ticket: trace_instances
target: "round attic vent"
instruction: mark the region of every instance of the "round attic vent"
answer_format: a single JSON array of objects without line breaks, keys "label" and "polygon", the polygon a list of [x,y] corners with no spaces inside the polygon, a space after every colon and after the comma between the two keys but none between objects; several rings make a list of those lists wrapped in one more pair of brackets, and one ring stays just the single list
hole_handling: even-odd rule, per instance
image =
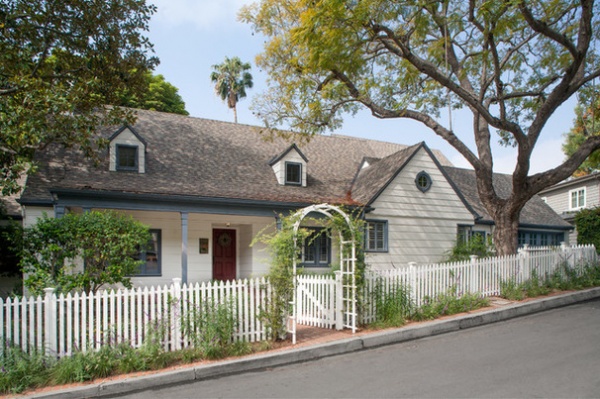
[{"label": "round attic vent", "polygon": [[415,183],[418,189],[423,193],[427,191],[431,188],[432,182],[431,177],[424,171],[422,171],[417,174],[415,181]]}]

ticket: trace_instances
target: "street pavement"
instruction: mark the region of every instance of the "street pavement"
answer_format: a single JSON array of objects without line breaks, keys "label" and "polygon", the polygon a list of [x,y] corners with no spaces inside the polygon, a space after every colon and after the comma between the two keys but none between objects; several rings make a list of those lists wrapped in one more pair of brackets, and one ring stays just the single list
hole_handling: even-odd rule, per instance
[{"label": "street pavement", "polygon": [[[480,311],[423,323],[412,324],[405,327],[358,335],[339,340],[280,351],[253,355],[237,359],[186,367],[180,369],[136,377],[124,378],[67,389],[57,389],[24,396],[30,398],[66,398],[135,397],[148,399],[152,397],[225,397],[220,390],[212,392],[197,389],[195,381],[212,380],[217,383],[223,383],[223,377],[230,376],[243,377],[253,379],[262,373],[243,374],[250,372],[268,370],[338,355],[352,354],[347,359],[353,358],[352,353],[376,348],[379,353],[391,353],[391,349],[401,342],[405,345],[420,345],[417,340],[473,328],[567,306],[586,301],[600,298],[600,287],[586,290],[568,293],[517,303],[510,303],[485,311]],[[477,389],[473,388],[472,395],[463,395],[453,391],[428,391],[432,397],[449,396],[462,397],[482,396],[495,397],[520,396],[518,391],[511,395],[480,395]],[[311,380],[304,380],[304,384],[296,389],[290,389],[291,395],[283,395],[289,391],[275,392],[272,397],[282,396],[295,397],[310,397],[307,387],[311,386]],[[328,394],[315,396],[348,397],[364,397],[357,391],[342,390],[341,396],[332,391]],[[159,391],[161,388],[178,386],[191,388],[193,393],[189,396],[182,392]],[[394,391],[371,391],[370,397],[395,397]],[[244,389],[240,392],[242,397],[252,397],[252,391]],[[470,351],[461,351],[454,354],[457,361]],[[343,374],[353,382],[352,377],[359,370]],[[268,393],[263,390],[254,397],[269,397]],[[414,375],[407,367],[403,373],[394,375]],[[449,371],[455,369],[458,364],[447,363]],[[519,334],[511,334],[510,339],[519,341]],[[594,375],[599,375],[600,367],[593,368]],[[407,396],[419,396],[416,391],[410,391]],[[442,363],[431,363],[432,371]],[[452,387],[452,379],[443,386]],[[596,390],[594,397],[600,397],[600,390]],[[503,354],[502,348],[497,348],[499,356]],[[526,375],[527,370],[522,370],[521,378]],[[505,385],[511,386],[511,381],[507,379]],[[238,397],[233,390],[230,397]],[[547,368],[546,364],[540,364],[541,369]],[[543,393],[539,395],[523,395],[546,397]],[[313,362],[308,362],[306,367],[310,368]],[[551,352],[554,348],[550,346],[546,349]],[[486,375],[495,371],[490,368]],[[432,373],[431,378],[440,378]],[[565,396],[587,396],[574,394]],[[596,341],[596,348],[600,347]],[[155,392],[159,396],[152,396]]]}]

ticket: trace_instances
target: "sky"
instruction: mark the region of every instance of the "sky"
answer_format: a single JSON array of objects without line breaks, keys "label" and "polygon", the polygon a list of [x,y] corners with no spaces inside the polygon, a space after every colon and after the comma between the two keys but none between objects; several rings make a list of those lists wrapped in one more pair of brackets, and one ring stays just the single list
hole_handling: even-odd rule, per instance
[{"label": "sky", "polygon": [[[251,3],[256,0],[147,0],[158,8],[151,21],[148,36],[161,63],[154,72],[163,75],[167,81],[177,87],[191,116],[233,122],[233,112],[214,92],[214,88],[210,80],[213,65],[222,63],[225,57],[239,57],[242,61],[251,63],[254,86],[238,104],[238,123],[261,126],[261,121],[254,117],[250,109],[253,97],[266,90],[267,74],[255,66],[255,57],[263,51],[265,39],[253,33],[250,25],[238,21],[237,14],[242,5]],[[440,150],[455,166],[471,168],[465,159],[452,147],[432,131],[419,123],[408,119],[382,120],[375,118],[365,110],[355,116],[345,115],[343,127],[333,133],[409,145],[425,141],[430,148]],[[575,102],[574,98],[561,107],[548,122],[537,144],[532,157],[530,174],[544,171],[559,165],[565,159],[561,148],[565,134],[573,124]],[[513,173],[517,151],[498,145],[493,145],[494,171],[502,173]],[[475,149],[469,113],[452,112],[452,129],[471,149]],[[441,112],[442,118],[448,118],[448,112]]]}]

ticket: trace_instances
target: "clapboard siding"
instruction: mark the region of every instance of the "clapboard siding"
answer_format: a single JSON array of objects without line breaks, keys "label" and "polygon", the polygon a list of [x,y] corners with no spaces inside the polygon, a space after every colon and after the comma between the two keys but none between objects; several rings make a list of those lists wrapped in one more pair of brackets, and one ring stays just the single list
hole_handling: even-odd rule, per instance
[{"label": "clapboard siding", "polygon": [[[375,209],[366,215],[367,219],[388,220],[388,253],[367,253],[367,264],[374,269],[388,268],[392,265],[405,264],[409,262],[428,263],[439,262],[455,243],[458,225],[473,225],[473,217],[426,151],[421,148],[372,204]],[[422,171],[427,172],[432,180],[432,187],[424,194],[415,186],[416,175]]]}]

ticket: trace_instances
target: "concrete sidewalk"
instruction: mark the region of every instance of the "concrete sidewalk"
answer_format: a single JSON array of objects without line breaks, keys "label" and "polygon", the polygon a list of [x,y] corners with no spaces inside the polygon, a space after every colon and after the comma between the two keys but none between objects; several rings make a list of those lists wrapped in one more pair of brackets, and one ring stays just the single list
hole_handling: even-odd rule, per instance
[{"label": "concrete sidewalk", "polygon": [[298,346],[239,358],[198,365],[191,365],[168,371],[161,371],[134,377],[123,377],[108,381],[63,389],[59,388],[29,395],[16,396],[20,398],[97,398],[114,396],[171,385],[259,370],[377,347],[436,335],[489,324],[568,305],[600,297],[600,288],[593,288],[583,291],[572,292],[521,302],[513,302],[501,300],[494,301],[493,308],[427,322],[414,323],[404,327],[373,332],[365,331],[353,335],[347,331],[339,332],[324,330],[319,333],[307,334]]}]

